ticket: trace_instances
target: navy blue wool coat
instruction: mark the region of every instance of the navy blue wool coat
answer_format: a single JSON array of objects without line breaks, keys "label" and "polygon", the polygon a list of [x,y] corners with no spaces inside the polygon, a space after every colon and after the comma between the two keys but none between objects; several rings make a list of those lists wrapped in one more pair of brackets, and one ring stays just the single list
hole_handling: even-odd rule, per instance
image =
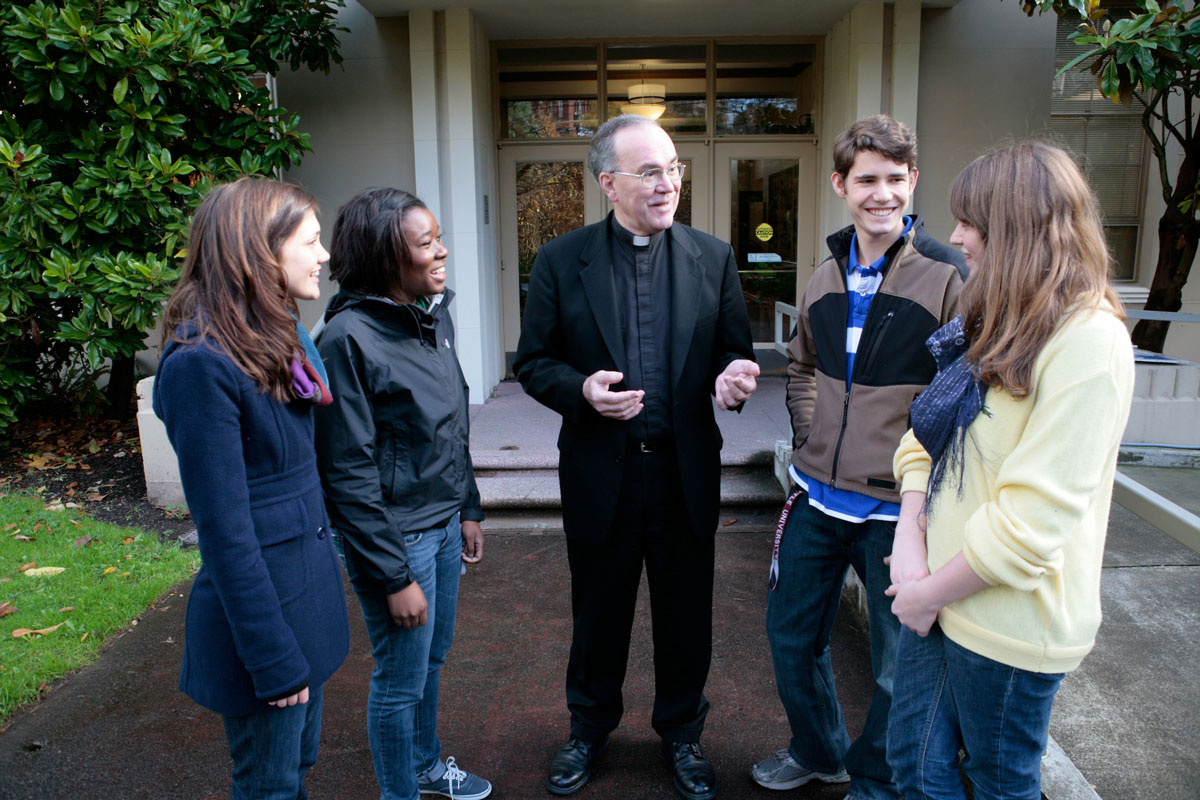
[{"label": "navy blue wool coat", "polygon": [[202,562],[189,600],[180,688],[198,703],[224,715],[243,716],[268,710],[267,702],[322,683],[341,665],[348,651],[348,622],[342,578],[328,526],[314,453],[312,404],[304,401],[281,404],[263,392],[229,358],[210,343],[169,344],[162,356],[154,385],[153,411],[161,418],[178,457],[185,497],[198,533]]}]

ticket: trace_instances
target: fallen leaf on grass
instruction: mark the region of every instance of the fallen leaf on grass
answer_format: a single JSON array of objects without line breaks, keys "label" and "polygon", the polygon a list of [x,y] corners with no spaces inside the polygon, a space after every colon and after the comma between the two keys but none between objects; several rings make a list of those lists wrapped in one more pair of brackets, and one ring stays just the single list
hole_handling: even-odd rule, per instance
[{"label": "fallen leaf on grass", "polygon": [[122,544],[128,545],[134,543],[136,537],[130,536],[125,536],[122,540]]},{"label": "fallen leaf on grass", "polygon": [[87,639],[90,633],[86,632],[79,638],[81,642]]},{"label": "fallen leaf on grass", "polygon": [[108,575],[113,573],[117,571],[117,567],[113,566],[109,566],[101,573],[104,575]]},{"label": "fallen leaf on grass", "polygon": [[55,512],[60,512],[65,510],[65,506],[62,502],[49,503],[45,508],[46,511]]},{"label": "fallen leaf on grass", "polygon": [[33,630],[26,628],[18,628],[12,631],[13,638],[22,638],[33,635],[42,636],[54,631],[63,625],[65,621],[46,628]]},{"label": "fallen leaf on grass", "polygon": [[65,567],[51,566],[44,567],[32,568],[25,570],[25,575],[32,577],[47,577],[57,575],[65,571]]},{"label": "fallen leaf on grass", "polygon": [[26,470],[45,470],[50,468],[50,462],[55,459],[54,454],[40,454],[30,458],[26,463]]},{"label": "fallen leaf on grass", "polygon": [[31,569],[36,567],[36,562],[28,562],[18,567],[18,572],[24,572]]},{"label": "fallen leaf on grass", "polygon": [[40,530],[49,530],[47,525],[43,522],[39,522],[34,525],[33,530],[35,534]]},{"label": "fallen leaf on grass", "polygon": [[94,437],[88,443],[86,447],[89,453],[95,454],[99,452],[101,448],[99,444]]},{"label": "fallen leaf on grass", "polygon": [[104,500],[108,495],[100,494],[95,492],[91,492],[85,495],[85,500],[92,502],[98,502]]},{"label": "fallen leaf on grass", "polygon": [[0,603],[0,618],[16,612],[20,610],[12,605],[11,601]]},{"label": "fallen leaf on grass", "polygon": [[74,547],[78,549],[84,547],[88,545],[93,541],[93,537],[89,535],[85,534],[74,541]]},{"label": "fallen leaf on grass", "polygon": [[23,542],[30,542],[35,540],[28,536],[22,535],[16,535],[13,537],[16,541]]},{"label": "fallen leaf on grass", "polygon": [[67,606],[59,609],[59,613],[68,613],[74,611],[76,607]]},{"label": "fallen leaf on grass", "polygon": [[17,523],[12,523],[7,525],[2,529],[6,531],[7,531],[17,527]]}]

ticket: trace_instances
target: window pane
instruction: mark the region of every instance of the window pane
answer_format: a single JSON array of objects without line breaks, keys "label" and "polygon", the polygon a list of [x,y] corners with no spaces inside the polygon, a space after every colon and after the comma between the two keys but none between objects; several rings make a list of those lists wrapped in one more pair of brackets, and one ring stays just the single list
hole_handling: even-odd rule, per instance
[{"label": "window pane", "polygon": [[497,52],[497,58],[502,137],[533,139],[592,136],[598,126],[598,93],[597,48],[593,46],[565,46],[561,47],[502,47]]},{"label": "window pane", "polygon": [[504,138],[517,139],[524,138],[539,139],[543,138],[588,137],[595,133],[597,113],[595,100],[503,100],[501,111],[503,120]]},{"label": "window pane", "polygon": [[794,159],[731,159],[730,164],[732,241],[755,342],[771,342],[774,338],[774,308],[777,300],[792,304],[796,298],[797,216],[799,163]]},{"label": "window pane", "polygon": [[1134,266],[1136,255],[1137,241],[1139,226],[1135,225],[1118,226],[1112,225],[1105,225],[1105,233],[1109,248],[1114,258],[1114,266],[1113,277],[1119,280],[1132,280],[1134,276]]},{"label": "window pane", "polygon": [[[1088,70],[1073,69],[1053,78],[1051,100],[1051,130],[1059,143],[1067,149],[1085,174],[1099,202],[1106,226],[1105,231],[1115,261],[1114,276],[1126,280],[1134,279],[1142,202],[1144,165],[1147,154],[1146,138],[1141,123],[1141,106],[1135,103],[1128,107],[1103,97],[1098,90],[1095,75]],[[1069,41],[1076,27],[1064,18],[1058,21],[1056,43],[1055,72],[1087,49]],[[1129,7],[1107,9],[1112,20],[1128,16]]]},{"label": "window pane", "polygon": [[[607,48],[608,119],[624,113],[638,113],[655,118],[662,127],[671,134],[690,133],[702,134],[706,132],[706,46],[702,44],[677,44],[673,45],[614,45]],[[638,87],[647,87],[653,92],[661,89],[662,95],[644,97]]]},{"label": "window pane", "polygon": [[552,239],[581,227],[584,223],[584,164],[579,161],[561,161],[557,162],[517,162],[516,170],[517,215],[520,313],[523,314],[531,268],[540,247]]},{"label": "window pane", "polygon": [[717,44],[716,49],[716,94],[715,129],[717,134],[810,134],[816,129],[813,114],[815,91],[813,83],[815,47],[810,44]]}]

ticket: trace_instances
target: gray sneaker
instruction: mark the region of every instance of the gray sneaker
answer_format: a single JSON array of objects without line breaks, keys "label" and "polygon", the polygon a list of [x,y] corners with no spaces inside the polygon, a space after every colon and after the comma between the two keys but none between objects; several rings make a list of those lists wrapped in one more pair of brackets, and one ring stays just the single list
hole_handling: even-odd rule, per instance
[{"label": "gray sneaker", "polygon": [[465,771],[458,767],[453,756],[445,760],[445,771],[438,780],[428,780],[423,774],[418,780],[420,793],[441,795],[455,800],[481,800],[491,795],[492,785],[488,781]]},{"label": "gray sneaker", "polygon": [[769,789],[782,790],[793,789],[815,779],[827,783],[847,783],[850,779],[844,769],[832,774],[823,773],[805,769],[790,756],[789,750],[785,748],[777,751],[774,755],[754,764],[751,770],[751,776],[760,785]]}]

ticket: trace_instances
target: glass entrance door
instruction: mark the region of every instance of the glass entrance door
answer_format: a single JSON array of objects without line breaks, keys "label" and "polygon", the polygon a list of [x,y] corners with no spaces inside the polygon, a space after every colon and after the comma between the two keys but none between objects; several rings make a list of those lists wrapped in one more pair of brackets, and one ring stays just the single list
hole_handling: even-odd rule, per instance
[{"label": "glass entrance door", "polygon": [[587,143],[581,144],[501,147],[499,156],[501,204],[498,210],[501,218],[501,261],[502,313],[507,372],[511,367],[511,355],[516,351],[530,270],[539,248],[551,239],[603,218],[605,199],[586,169]]},{"label": "glass entrance door", "polygon": [[718,143],[714,145],[713,190],[714,236],[731,243],[737,261],[755,345],[766,348],[773,345],[775,302],[797,304],[800,292],[815,268],[816,247],[815,236],[816,167],[817,151],[814,141],[771,143]]}]

